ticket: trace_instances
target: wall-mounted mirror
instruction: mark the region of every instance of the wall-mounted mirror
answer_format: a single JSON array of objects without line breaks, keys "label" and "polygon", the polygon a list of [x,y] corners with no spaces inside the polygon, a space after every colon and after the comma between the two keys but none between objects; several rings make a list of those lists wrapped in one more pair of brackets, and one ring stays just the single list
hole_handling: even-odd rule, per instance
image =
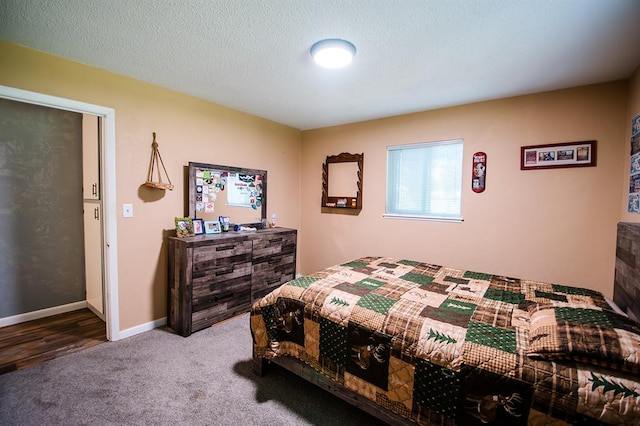
[{"label": "wall-mounted mirror", "polygon": [[362,191],[363,169],[363,154],[356,154],[343,153],[333,156],[327,156],[326,161],[323,165],[322,198],[322,207],[354,209],[362,209]]},{"label": "wall-mounted mirror", "polygon": [[228,216],[232,223],[261,228],[262,223],[266,223],[267,183],[267,171],[203,163],[189,162],[188,190],[189,210],[191,217],[204,219],[205,221],[218,220],[219,216]]}]

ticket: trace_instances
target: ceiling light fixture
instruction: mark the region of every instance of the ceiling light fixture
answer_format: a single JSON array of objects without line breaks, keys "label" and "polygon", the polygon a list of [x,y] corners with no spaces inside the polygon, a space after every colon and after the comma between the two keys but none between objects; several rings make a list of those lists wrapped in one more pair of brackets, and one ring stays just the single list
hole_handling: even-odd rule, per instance
[{"label": "ceiling light fixture", "polygon": [[338,39],[325,39],[315,43],[310,50],[311,55],[316,63],[318,65],[325,68],[341,68],[348,65],[352,60],[356,53],[356,49],[354,45],[346,40]]}]

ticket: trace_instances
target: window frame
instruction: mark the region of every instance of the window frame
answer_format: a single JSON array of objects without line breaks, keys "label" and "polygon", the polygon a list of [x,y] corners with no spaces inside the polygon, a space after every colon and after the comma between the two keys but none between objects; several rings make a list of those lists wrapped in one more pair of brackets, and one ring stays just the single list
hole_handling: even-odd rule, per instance
[{"label": "window frame", "polygon": [[[464,140],[461,138],[457,139],[445,140],[426,142],[422,142],[398,145],[387,145],[385,203],[385,212],[382,218],[413,220],[418,220],[435,221],[459,223],[463,221],[462,212],[462,201],[464,169]],[[425,214],[409,214],[405,213],[389,212],[390,198],[390,152],[412,149],[418,149],[422,147],[428,147],[441,146],[444,145],[459,145],[461,150],[460,155],[460,175],[455,179],[459,179],[459,186],[460,195],[458,199],[459,205],[459,210],[457,214],[451,215]],[[425,201],[429,200],[430,198],[425,199]]]}]

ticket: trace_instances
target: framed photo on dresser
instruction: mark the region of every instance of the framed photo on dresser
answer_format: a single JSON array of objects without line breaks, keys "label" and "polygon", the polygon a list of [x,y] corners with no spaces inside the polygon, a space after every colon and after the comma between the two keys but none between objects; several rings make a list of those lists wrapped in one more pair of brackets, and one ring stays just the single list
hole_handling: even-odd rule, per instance
[{"label": "framed photo on dresser", "polygon": [[201,235],[205,233],[204,226],[204,220],[202,219],[194,218],[193,220],[192,218],[194,233],[196,235]]},{"label": "framed photo on dresser", "polygon": [[204,224],[204,230],[206,234],[212,234],[221,233],[221,226],[219,221],[205,221]]},{"label": "framed photo on dresser", "polygon": [[193,222],[192,218],[188,217],[175,217],[176,236],[180,238],[185,237],[194,236]]}]

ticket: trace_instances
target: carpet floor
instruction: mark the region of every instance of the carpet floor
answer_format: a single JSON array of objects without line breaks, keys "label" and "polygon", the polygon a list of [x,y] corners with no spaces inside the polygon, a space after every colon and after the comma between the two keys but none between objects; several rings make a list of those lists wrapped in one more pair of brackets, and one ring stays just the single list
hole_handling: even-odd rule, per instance
[{"label": "carpet floor", "polygon": [[0,375],[0,425],[278,425],[380,425],[379,421],[311,384],[280,368],[272,367],[263,378],[253,373],[251,336],[249,326],[249,315],[245,314],[184,338],[165,328],[160,328],[115,342],[108,342],[25,369]]}]

